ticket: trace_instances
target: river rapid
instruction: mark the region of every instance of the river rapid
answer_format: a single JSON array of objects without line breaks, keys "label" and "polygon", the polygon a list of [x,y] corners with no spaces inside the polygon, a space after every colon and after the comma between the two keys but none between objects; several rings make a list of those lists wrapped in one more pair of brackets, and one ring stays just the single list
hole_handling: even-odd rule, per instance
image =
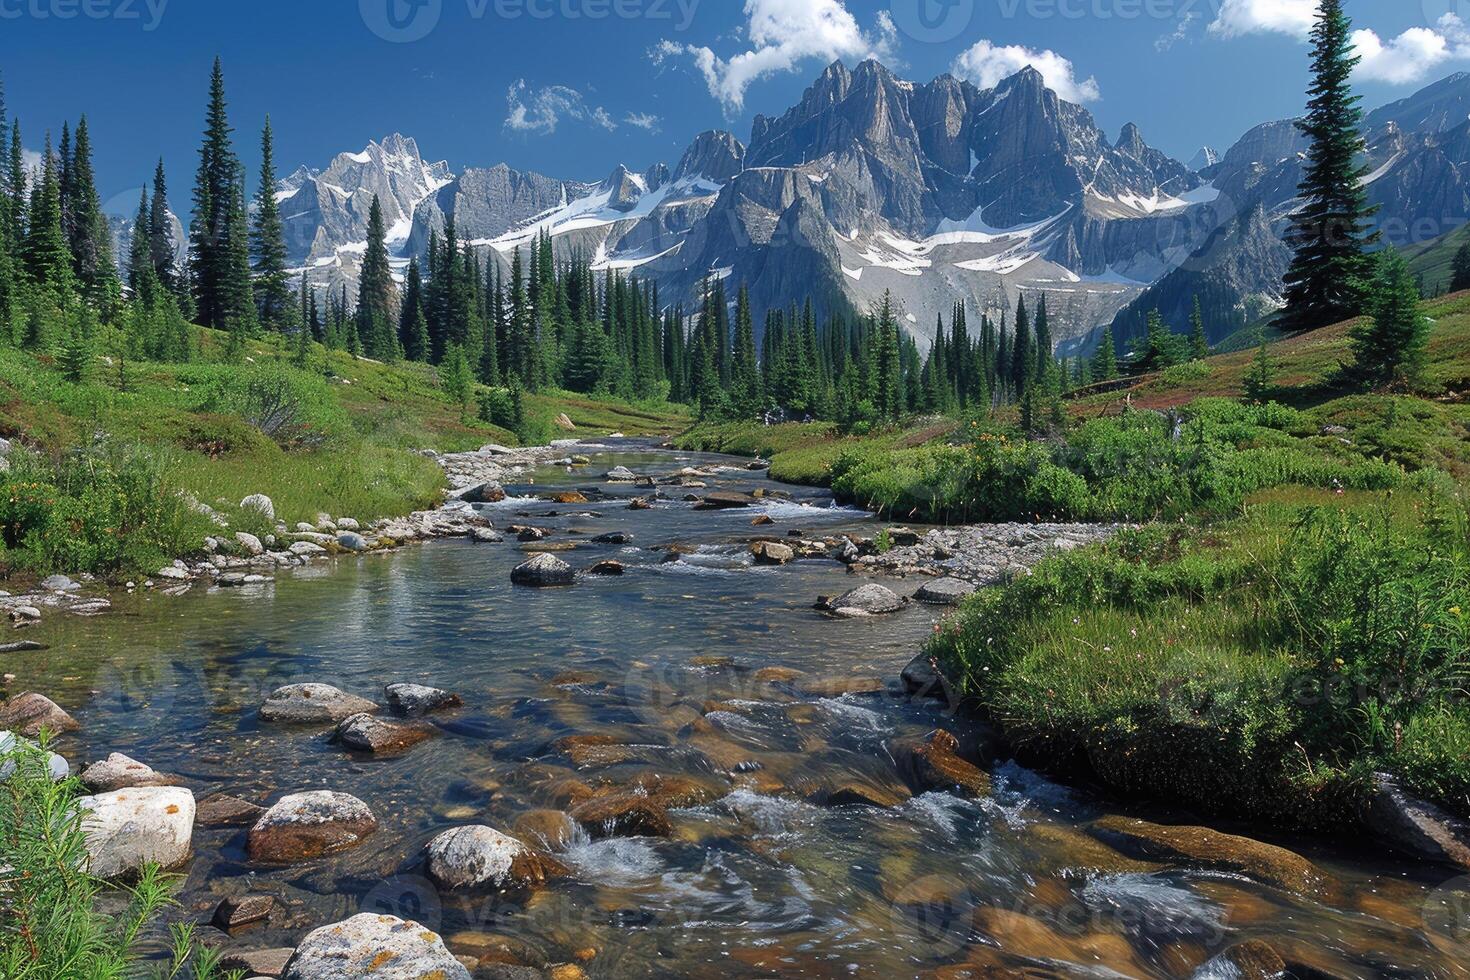
[{"label": "river rapid", "polygon": [[[803,560],[779,567],[752,564],[746,543],[757,535],[876,533],[875,523],[820,491],[780,486],[729,458],[632,447],[589,451],[590,467],[540,467],[483,513],[497,525],[536,524],[578,570],[610,558],[628,566],[622,577],[581,576],[572,588],[534,590],[511,586],[509,574],[531,545],[445,540],[307,567],[246,588],[127,595],[100,618],[54,616],[25,634],[50,649],[4,656],[0,669],[18,676],[11,690],[45,692],[84,726],[57,745],[76,767],[118,751],[179,777],[200,799],[220,791],[266,806],[286,793],[325,788],[352,794],[372,807],[380,826],[361,846],[314,862],[277,868],[247,860],[244,828],[197,828],[175,916],[206,922],[225,897],[268,893],[279,900],[269,922],[231,936],[205,932],[227,948],[291,947],[309,930],[368,910],[420,921],[466,957],[539,966],[577,960],[591,977],[1169,977],[1241,975],[1210,958],[1247,939],[1267,940],[1303,976],[1465,976],[1467,883],[1448,872],[1363,849],[1357,841],[1290,840],[1229,826],[1307,856],[1333,884],[1309,896],[1186,863],[1144,862],[1100,842],[1087,828],[1121,804],[990,756],[981,728],[932,701],[910,702],[891,683],[948,611],[915,603],[892,616],[840,620],[814,610],[814,601],[862,583],[835,560]],[[476,822],[525,836],[586,788],[633,785],[653,777],[684,777],[667,836],[594,838],[578,828],[553,848],[572,875],[530,895],[468,897],[441,892],[423,876],[422,848],[444,829]],[[256,710],[277,686],[322,682],[383,703],[383,685],[411,681],[458,692],[465,707],[431,717],[437,736],[392,759],[355,754],[329,742],[330,730],[265,725]],[[699,511],[676,494],[649,510],[630,510],[626,499],[646,491],[603,484],[599,475],[617,464],[655,477],[688,466],[727,466],[709,489],[780,489],[792,495],[747,509]],[[992,770],[992,792],[978,799],[919,789],[901,779],[891,746],[941,727],[954,732],[965,755]],[[592,504],[550,505],[533,493],[601,486]],[[887,806],[829,800],[835,788],[857,785]],[[1197,822],[1180,813],[1126,811],[1162,822]],[[628,544],[593,543],[609,531],[632,535]],[[921,583],[881,579],[904,596]]]}]

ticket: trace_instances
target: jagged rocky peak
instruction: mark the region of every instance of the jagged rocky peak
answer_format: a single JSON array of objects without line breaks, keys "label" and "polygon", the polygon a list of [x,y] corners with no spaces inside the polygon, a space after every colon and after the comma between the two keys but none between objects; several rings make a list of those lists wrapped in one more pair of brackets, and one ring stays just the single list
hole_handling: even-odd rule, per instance
[{"label": "jagged rocky peak", "polygon": [[1136,160],[1142,161],[1149,148],[1145,142],[1137,125],[1132,121],[1123,126],[1115,148]]},{"label": "jagged rocky peak", "polygon": [[625,166],[620,164],[613,171],[602,183],[600,189],[608,194],[608,206],[620,210],[630,210],[649,189],[647,182],[643,177],[628,170]]},{"label": "jagged rocky peak", "polygon": [[733,134],[726,131],[712,130],[697,135],[685,152],[674,175],[676,181],[692,178],[701,178],[723,184],[741,172],[745,166],[746,147]]},{"label": "jagged rocky peak", "polygon": [[1220,162],[1221,156],[1217,150],[1210,146],[1206,145],[1200,148],[1186,165],[1191,172],[1197,173],[1211,167]]},{"label": "jagged rocky peak", "polygon": [[1368,114],[1365,121],[1366,127],[1371,133],[1391,123],[1397,123],[1401,129],[1414,132],[1435,133],[1454,129],[1465,123],[1470,116],[1470,73],[1458,72],[1430,85],[1408,97],[1388,104]]}]

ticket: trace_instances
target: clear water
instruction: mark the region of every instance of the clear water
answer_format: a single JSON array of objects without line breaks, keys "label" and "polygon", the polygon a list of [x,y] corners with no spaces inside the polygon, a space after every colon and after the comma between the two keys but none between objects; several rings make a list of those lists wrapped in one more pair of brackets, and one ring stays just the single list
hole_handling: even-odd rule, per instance
[{"label": "clear water", "polygon": [[[32,635],[52,648],[4,659],[18,689],[47,692],[85,725],[60,747],[77,764],[118,750],[183,778],[199,797],[221,790],[265,805],[287,792],[323,787],[354,794],[372,806],[382,826],[358,849],[288,869],[250,864],[241,830],[199,828],[178,914],[206,919],[224,895],[266,891],[282,899],[272,923],[233,938],[249,948],[291,945],[307,930],[367,909],[411,917],[444,934],[459,952],[483,951],[488,936],[509,938],[523,958],[559,963],[592,948],[591,976],[943,976],[1186,976],[1215,953],[1244,938],[1264,938],[1297,961],[1338,976],[1465,976],[1467,883],[1446,872],[1362,851],[1357,842],[1283,841],[1326,868],[1338,883],[1327,898],[1302,899],[1238,878],[1174,868],[1138,868],[1095,846],[1080,828],[1116,806],[1001,760],[992,798],[972,801],[930,792],[890,809],[816,806],[807,799],[839,779],[894,784],[890,741],[943,726],[974,742],[965,722],[885,694],[815,696],[753,678],[754,668],[782,665],[816,677],[895,677],[943,614],[919,605],[882,620],[830,620],[811,609],[816,597],[859,585],[837,562],[803,561],[778,569],[750,565],[744,540],[798,528],[816,536],[868,521],[811,489],[753,510],[699,511],[680,501],[632,512],[624,501],[636,491],[612,487],[593,505],[552,505],[523,495],[488,509],[498,526],[519,522],[556,529],[550,542],[581,542],[563,557],[580,568],[614,557],[630,566],[623,578],[585,578],[568,590],[512,589],[508,570],[526,556],[520,545],[441,541],[290,573],[259,587],[124,599],[117,614],[94,619],[52,618]],[[490,901],[439,894],[420,872],[423,845],[443,829],[473,821],[509,830],[524,811],[556,807],[564,780],[624,784],[645,773],[693,775],[713,788],[710,803],[674,812],[671,838],[574,839],[561,855],[575,875],[526,900]],[[328,742],[327,732],[262,726],[255,709],[280,684],[321,681],[380,701],[383,684],[410,680],[460,692],[467,707],[436,719],[440,736],[393,760],[355,756]],[[652,474],[731,460],[644,450],[601,454],[580,475],[547,468],[514,493],[593,485],[615,463]],[[618,766],[577,768],[553,743],[569,735],[609,735],[640,748]],[[775,484],[733,471],[710,483],[736,490]],[[629,547],[590,543],[608,530],[633,533]],[[694,657],[730,657],[732,667],[694,667]],[[762,512],[779,524],[752,528]],[[670,545],[688,553],[665,564]]]}]

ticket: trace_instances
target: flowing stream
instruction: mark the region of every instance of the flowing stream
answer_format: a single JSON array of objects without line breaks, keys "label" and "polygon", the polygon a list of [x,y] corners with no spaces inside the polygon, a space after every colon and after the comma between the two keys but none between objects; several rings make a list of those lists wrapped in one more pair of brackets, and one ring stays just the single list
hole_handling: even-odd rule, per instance
[{"label": "flowing stream", "polygon": [[[616,464],[653,475],[739,460],[637,448],[599,454],[579,473],[544,467],[486,513],[495,523],[546,526],[578,569],[611,557],[629,566],[623,577],[583,577],[571,589],[514,589],[508,571],[527,556],[521,545],[440,541],[290,572],[259,586],[125,597],[114,614],[88,619],[54,616],[28,634],[51,648],[2,658],[16,689],[46,692],[84,725],[59,745],[75,766],[117,750],[182,778],[198,797],[221,791],[267,806],[285,792],[325,788],[357,795],[375,811],[381,827],[360,847],[313,863],[280,868],[249,863],[242,829],[196,829],[194,858],[179,891],[182,914],[206,920],[224,896],[269,892],[281,900],[271,922],[228,939],[240,947],[292,946],[308,930],[365,910],[401,914],[440,932],[457,953],[502,951],[531,964],[567,962],[581,953],[592,977],[1185,976],[1241,939],[1264,938],[1308,976],[1463,976],[1465,880],[1345,842],[1267,838],[1309,857],[1335,881],[1329,894],[1303,898],[1238,876],[1133,861],[1089,836],[1086,826],[1120,806],[999,759],[988,799],[905,791],[887,746],[943,726],[974,747],[973,726],[934,703],[913,703],[862,681],[895,678],[945,613],[917,603],[887,618],[840,620],[814,611],[815,598],[861,584],[835,561],[808,560],[777,568],[752,565],[744,543],[757,533],[876,531],[867,516],[806,488],[748,510],[700,511],[677,499],[643,512],[626,507],[635,490],[612,487],[591,505],[550,505],[530,493],[600,485],[599,475]],[[565,808],[570,787],[628,783],[651,774],[689,777],[701,792],[671,813],[671,836],[592,839],[579,830],[557,853],[575,874],[533,895],[489,901],[441,894],[422,876],[420,853],[437,832],[470,822],[512,831],[528,811]],[[383,684],[411,680],[462,694],[465,708],[433,719],[439,735],[394,759],[356,756],[329,742],[328,732],[262,725],[255,709],[280,684],[324,681],[381,702]],[[901,797],[890,807],[811,803],[837,784],[857,782]],[[762,475],[728,469],[710,489],[778,488]],[[616,750],[577,752],[567,736],[603,736]],[[614,530],[633,535],[625,546],[591,542]],[[802,672],[776,681],[755,671],[772,666]],[[903,595],[918,583],[887,582]],[[753,529],[761,513],[778,523]]]}]

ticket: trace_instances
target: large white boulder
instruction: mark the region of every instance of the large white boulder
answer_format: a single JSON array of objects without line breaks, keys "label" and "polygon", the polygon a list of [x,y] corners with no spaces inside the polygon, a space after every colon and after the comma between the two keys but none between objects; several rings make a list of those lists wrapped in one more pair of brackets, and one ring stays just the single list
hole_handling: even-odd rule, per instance
[{"label": "large white boulder", "polygon": [[84,811],[81,827],[85,838],[91,874],[104,878],[126,877],[140,873],[147,864],[155,864],[165,869],[177,868],[190,858],[196,807],[193,792],[182,787],[139,787],[78,798],[78,804]]}]

